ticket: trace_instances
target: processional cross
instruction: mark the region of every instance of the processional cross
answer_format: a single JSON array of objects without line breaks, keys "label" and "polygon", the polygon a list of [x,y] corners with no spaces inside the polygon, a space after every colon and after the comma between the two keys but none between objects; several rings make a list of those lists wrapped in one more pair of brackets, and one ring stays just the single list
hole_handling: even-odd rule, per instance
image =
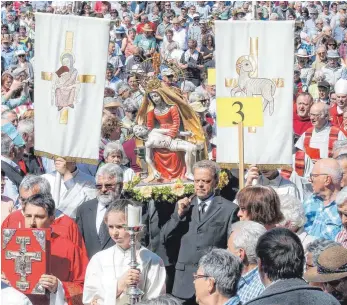
[{"label": "processional cross", "polygon": [[68,124],[68,108],[74,108],[74,104],[77,102],[80,84],[83,83],[96,83],[96,75],[78,75],[78,71],[74,66],[74,56],[72,52],[74,39],[74,33],[70,31],[67,31],[65,37],[65,51],[61,54],[60,59],[62,66],[55,72],[41,72],[41,80],[52,81],[52,88],[51,99],[52,105],[56,105],[60,114],[59,124]]},{"label": "processional cross", "polygon": [[27,252],[26,246],[30,244],[30,237],[16,237],[16,243],[20,245],[19,251],[5,251],[5,259],[15,259],[15,272],[20,275],[20,280],[16,282],[16,287],[22,291],[26,291],[29,287],[29,283],[26,279],[27,275],[32,273],[32,261],[41,261],[41,252]]}]

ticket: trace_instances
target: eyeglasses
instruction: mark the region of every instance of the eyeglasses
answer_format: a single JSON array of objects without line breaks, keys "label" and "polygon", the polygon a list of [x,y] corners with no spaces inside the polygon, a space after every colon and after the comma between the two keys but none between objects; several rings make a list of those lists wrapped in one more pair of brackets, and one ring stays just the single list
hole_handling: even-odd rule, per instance
[{"label": "eyeglasses", "polygon": [[208,278],[211,276],[206,275],[202,275],[194,273],[193,276],[194,281],[201,278]]},{"label": "eyeglasses", "polygon": [[321,116],[321,114],[315,114],[309,113],[309,116],[312,117],[317,118]]},{"label": "eyeglasses", "polygon": [[96,189],[101,190],[103,189],[104,186],[107,190],[113,190],[116,185],[117,184],[96,184]]},{"label": "eyeglasses", "polygon": [[315,178],[319,176],[325,175],[328,176],[328,174],[323,174],[325,173],[319,174],[312,174],[311,172],[310,177],[310,178],[312,181],[314,177]]},{"label": "eyeglasses", "polygon": [[17,56],[19,57],[25,57],[25,55],[23,54],[19,55]]}]

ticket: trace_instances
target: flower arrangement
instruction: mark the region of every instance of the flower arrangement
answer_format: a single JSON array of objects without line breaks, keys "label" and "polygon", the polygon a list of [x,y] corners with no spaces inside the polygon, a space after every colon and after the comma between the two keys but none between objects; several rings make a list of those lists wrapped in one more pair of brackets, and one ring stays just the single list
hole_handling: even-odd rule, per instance
[{"label": "flower arrangement", "polygon": [[[156,202],[166,202],[174,204],[181,198],[188,197],[194,194],[194,184],[191,182],[187,183],[183,183],[181,179],[176,180],[174,184],[159,186],[158,185],[154,186],[149,185],[139,186],[141,179],[137,176],[132,179],[134,180],[124,184],[123,192],[126,198],[132,198],[132,199],[142,203],[148,203],[152,199]],[[227,173],[222,170],[219,177],[219,181],[217,189],[221,189],[225,187],[229,182]]]}]

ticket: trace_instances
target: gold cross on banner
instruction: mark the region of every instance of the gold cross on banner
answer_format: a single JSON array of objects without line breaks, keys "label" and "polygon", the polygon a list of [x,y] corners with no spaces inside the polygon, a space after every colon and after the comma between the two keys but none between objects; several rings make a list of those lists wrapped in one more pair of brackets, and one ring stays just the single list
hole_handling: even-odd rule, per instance
[{"label": "gold cross on banner", "polygon": [[27,252],[26,245],[30,244],[30,237],[16,237],[16,243],[20,245],[19,251],[5,251],[5,259],[9,260],[14,259],[15,261],[15,272],[20,275],[20,280],[16,282],[16,287],[21,291],[26,291],[29,287],[29,283],[26,279],[28,275],[32,273],[32,261],[41,261],[41,252]]},{"label": "gold cross on banner", "polygon": [[68,124],[68,109],[74,107],[78,100],[78,96],[81,83],[96,83],[96,75],[79,75],[77,70],[74,66],[75,59],[72,52],[74,39],[74,33],[70,31],[67,31],[65,37],[65,49],[60,58],[61,65],[56,72],[41,72],[41,80],[52,81],[51,103],[57,107],[58,111],[60,111],[60,117],[59,124]]}]

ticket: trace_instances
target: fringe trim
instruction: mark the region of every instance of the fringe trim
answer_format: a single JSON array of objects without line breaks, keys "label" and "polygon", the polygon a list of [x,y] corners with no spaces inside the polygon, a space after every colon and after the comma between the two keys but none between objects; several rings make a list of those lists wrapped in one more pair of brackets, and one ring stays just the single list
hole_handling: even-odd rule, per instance
[{"label": "fringe trim", "polygon": [[[292,165],[286,164],[256,164],[257,168],[261,170],[270,170],[281,169],[285,169],[289,170],[292,169]],[[239,164],[237,163],[218,163],[221,168],[228,169],[237,169],[239,168]],[[245,168],[245,169],[250,167],[253,164],[244,164]]]},{"label": "fringe trim", "polygon": [[[66,161],[71,162],[82,163],[94,165],[98,165],[99,161],[94,159],[83,158],[75,157],[61,157],[64,158]],[[41,151],[35,150],[34,153],[36,156],[45,157],[46,157],[53,160],[60,156],[53,154]]]}]

